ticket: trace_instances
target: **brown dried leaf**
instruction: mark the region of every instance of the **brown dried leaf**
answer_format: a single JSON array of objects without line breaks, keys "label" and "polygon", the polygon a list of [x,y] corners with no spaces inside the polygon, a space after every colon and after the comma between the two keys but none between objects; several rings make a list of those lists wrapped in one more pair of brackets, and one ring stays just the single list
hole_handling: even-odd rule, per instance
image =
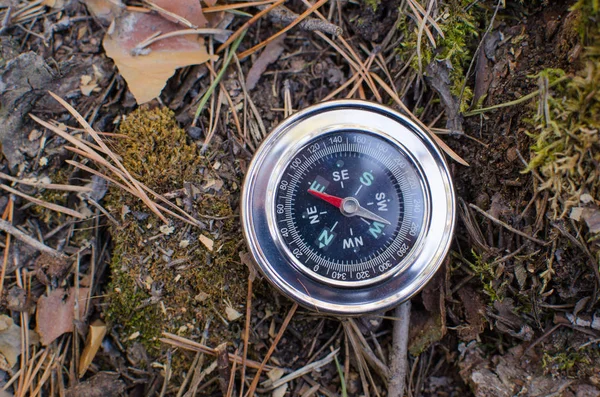
[{"label": "brown dried leaf", "polygon": [[[179,0],[175,1],[171,0],[152,0],[152,3],[165,10],[181,17],[193,24],[197,28],[201,28],[207,26],[207,20],[204,15],[199,1],[195,0]],[[162,15],[167,19],[178,24],[178,20],[167,15]]]},{"label": "brown dried leaf", "polygon": [[97,18],[101,21],[106,23],[110,23],[119,13],[122,8],[123,10],[123,5],[120,0],[79,0],[86,5],[88,12]]},{"label": "brown dried leaf", "polygon": [[147,102],[159,96],[167,81],[175,72],[176,68],[204,63],[211,58],[205,48],[203,39],[188,35],[175,36],[155,42],[141,51],[145,55],[133,55],[132,52],[138,44],[159,32],[164,34],[180,30],[178,25],[156,15],[137,13],[128,13],[115,20],[115,27],[112,33],[105,36],[103,43],[107,56],[113,59],[119,71],[126,81],[138,104]]},{"label": "brown dried leaf", "polygon": [[78,301],[76,303],[76,289],[72,287],[66,292],[62,289],[57,289],[50,292],[48,296],[42,296],[39,300],[37,306],[36,321],[37,325],[36,330],[40,336],[42,344],[46,346],[64,333],[73,331],[74,327],[74,318],[75,304],[78,303],[79,313],[79,317],[83,316],[85,308],[84,300],[87,296],[89,292],[89,288],[79,288]]},{"label": "brown dried leaf", "polygon": [[9,316],[4,315],[0,315],[0,369],[7,371],[11,369],[16,363],[21,351],[21,330],[19,326],[15,324]]},{"label": "brown dried leaf", "polygon": [[267,70],[268,65],[276,61],[280,56],[284,50],[283,43],[286,35],[282,35],[267,45],[265,48],[253,64],[247,75],[246,80],[247,89],[251,90],[255,87],[263,73]]},{"label": "brown dried leaf", "polygon": [[90,324],[85,346],[80,358],[78,372],[80,379],[85,374],[100,347],[105,335],[107,331],[107,326],[99,319]]}]

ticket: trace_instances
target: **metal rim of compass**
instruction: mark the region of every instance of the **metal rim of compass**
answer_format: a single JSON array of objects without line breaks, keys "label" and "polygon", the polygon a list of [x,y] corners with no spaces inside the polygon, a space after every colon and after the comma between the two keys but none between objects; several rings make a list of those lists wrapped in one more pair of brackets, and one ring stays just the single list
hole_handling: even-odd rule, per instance
[{"label": "metal rim of compass", "polygon": [[[314,310],[343,315],[356,315],[387,309],[409,299],[419,291],[435,273],[442,263],[449,249],[455,225],[455,195],[449,169],[440,150],[429,135],[405,116],[382,105],[358,100],[339,100],[317,104],[298,112],[286,119],[273,130],[257,150],[249,166],[242,190],[241,207],[242,228],[249,250],[263,275],[282,293],[303,306]],[[357,283],[353,286],[340,286],[323,282],[301,270],[280,239],[275,223],[274,197],[281,174],[293,156],[310,142],[326,134],[345,130],[362,131],[376,135],[386,140],[408,156],[420,172],[426,199],[425,219],[419,240],[403,266],[398,266],[395,273],[367,285]]]}]

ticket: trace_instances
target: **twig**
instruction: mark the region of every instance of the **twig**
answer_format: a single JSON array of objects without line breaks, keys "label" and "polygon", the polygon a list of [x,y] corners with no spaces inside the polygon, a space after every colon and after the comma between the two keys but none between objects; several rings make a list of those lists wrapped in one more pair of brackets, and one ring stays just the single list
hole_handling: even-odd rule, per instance
[{"label": "twig", "polygon": [[408,337],[410,321],[411,304],[410,300],[398,306],[395,311],[395,315],[398,319],[394,322],[393,331],[393,345],[390,359],[391,363],[391,368],[388,386],[388,395],[401,397],[404,396],[408,363],[407,361]]},{"label": "twig", "polygon": [[54,249],[49,247],[21,231],[8,222],[4,220],[0,219],[0,230],[10,234],[17,239],[33,247],[39,251],[43,252],[48,253],[54,256],[59,257],[64,255]]},{"label": "twig", "polygon": [[338,351],[339,353],[339,347],[330,353],[324,358],[307,365],[273,382],[267,381],[268,382],[265,386],[266,390],[264,392],[270,391],[275,389],[293,380],[320,368],[332,362],[337,356]]},{"label": "twig", "polygon": [[285,0],[279,0],[272,5],[256,14],[255,16],[250,19],[228,38],[225,43],[218,47],[216,52],[218,53],[221,52],[230,45],[233,41],[237,39],[240,35],[245,34],[246,30],[259,19],[273,9],[280,5],[284,3]]},{"label": "twig", "polygon": [[[306,18],[298,24],[298,28],[308,31],[318,31],[336,36],[340,36],[343,32],[342,28],[328,21],[324,21],[317,18]],[[285,6],[281,5],[271,11],[268,15],[272,22],[286,24],[292,23],[300,17],[300,16]],[[266,6],[262,6],[261,9],[266,8]]]},{"label": "twig", "polygon": [[543,246],[547,245],[547,243],[541,240],[536,238],[516,229],[502,221],[494,217],[483,210],[474,204],[470,203],[468,207],[475,209],[485,217],[498,224],[502,226],[508,230],[518,235],[528,239],[534,242]]},{"label": "twig", "polygon": [[298,303],[294,303],[292,307],[288,313],[281,326],[278,333],[275,338],[263,360],[251,384],[247,393],[246,392],[246,397],[252,397],[254,394],[260,378],[263,369],[273,353],[282,336],[293,316],[298,307]]},{"label": "twig", "polygon": [[[6,271],[8,264],[10,250],[11,240],[11,234],[6,232],[6,239],[3,256],[3,261],[1,273],[0,278],[0,296],[2,296]],[[9,196],[8,204],[7,205],[2,216],[2,220],[9,221],[6,223],[12,224],[13,217],[14,205],[13,197]]]},{"label": "twig", "polygon": [[[164,343],[165,343],[191,351],[200,352],[214,356],[218,355],[214,349],[199,343],[195,342],[191,340],[172,334],[163,331],[162,335],[166,337],[158,339]],[[246,360],[247,366],[251,368],[257,368],[261,367],[261,364],[255,361],[251,360]],[[242,361],[242,358],[236,355],[229,354],[229,360],[237,362],[239,365]],[[270,370],[275,367],[269,366],[264,367]]]},{"label": "twig", "polygon": [[320,0],[315,4],[311,7],[298,16],[294,21],[284,28],[260,43],[249,49],[241,53],[238,57],[240,60],[252,54],[265,46],[300,23],[312,13],[327,2],[329,0]]}]

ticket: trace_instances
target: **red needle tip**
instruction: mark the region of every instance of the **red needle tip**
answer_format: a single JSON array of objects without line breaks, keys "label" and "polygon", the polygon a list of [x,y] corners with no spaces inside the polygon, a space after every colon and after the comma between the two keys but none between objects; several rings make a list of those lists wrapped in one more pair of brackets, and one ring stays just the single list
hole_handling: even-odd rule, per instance
[{"label": "red needle tip", "polygon": [[338,197],[337,197],[324,193],[311,189],[307,191],[314,196],[325,201],[330,204],[338,208],[341,208],[343,199]]}]

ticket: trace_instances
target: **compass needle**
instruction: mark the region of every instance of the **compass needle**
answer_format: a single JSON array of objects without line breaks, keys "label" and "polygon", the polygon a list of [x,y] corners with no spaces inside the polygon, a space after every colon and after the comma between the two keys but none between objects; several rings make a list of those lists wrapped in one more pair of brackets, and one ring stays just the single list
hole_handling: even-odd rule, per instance
[{"label": "compass needle", "polygon": [[399,114],[380,105],[351,100],[319,104],[299,112],[275,128],[256,152],[245,179],[241,205],[243,230],[251,253],[267,279],[288,296],[305,306],[340,314],[356,314],[384,309],[409,298],[419,290],[440,265],[449,247],[454,226],[454,197],[449,172],[441,154],[428,134]]}]

